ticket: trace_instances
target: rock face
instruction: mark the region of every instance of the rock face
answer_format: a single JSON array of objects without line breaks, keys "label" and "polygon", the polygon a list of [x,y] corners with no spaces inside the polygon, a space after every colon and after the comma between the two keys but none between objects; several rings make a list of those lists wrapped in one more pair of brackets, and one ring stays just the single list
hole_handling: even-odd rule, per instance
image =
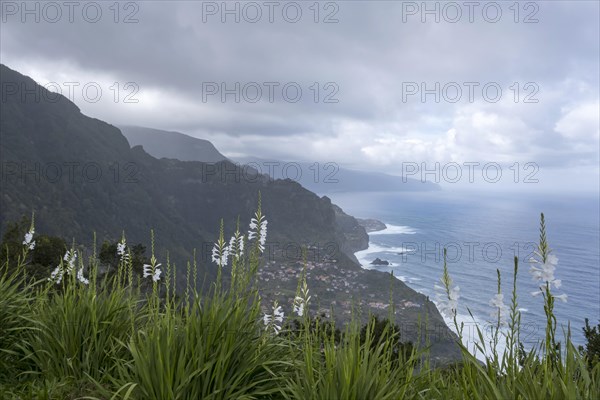
[{"label": "rock face", "polygon": [[380,258],[376,258],[375,260],[370,263],[373,265],[379,265],[388,266],[390,263],[386,260],[381,260]]},{"label": "rock face", "polygon": [[347,214],[339,207],[333,204],[331,205],[335,212],[336,228],[337,233],[342,239],[344,244],[340,250],[358,264],[358,261],[354,255],[355,252],[367,249],[369,244],[369,238],[367,232],[364,227],[360,225],[357,219]]},{"label": "rock face", "polygon": [[367,233],[379,231],[387,229],[387,226],[382,222],[378,220],[374,219],[358,219],[357,217],[357,222],[362,226],[364,227]]}]

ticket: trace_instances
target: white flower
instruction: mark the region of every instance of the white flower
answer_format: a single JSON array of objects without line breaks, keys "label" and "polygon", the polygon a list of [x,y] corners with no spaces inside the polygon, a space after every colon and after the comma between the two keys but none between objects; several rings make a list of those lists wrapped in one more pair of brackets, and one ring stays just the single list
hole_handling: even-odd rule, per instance
[{"label": "white flower", "polygon": [[434,287],[436,291],[436,301],[438,304],[438,308],[440,312],[447,316],[451,318],[455,318],[458,304],[459,294],[460,288],[457,286],[451,288],[447,291],[444,287],[435,284]]},{"label": "white flower", "polygon": [[58,265],[52,273],[51,272],[51,277],[47,279],[50,281],[55,281],[56,284],[59,284],[62,280],[64,272],[62,268],[59,266]]},{"label": "white flower", "polygon": [[265,313],[263,317],[263,322],[266,327],[268,327],[271,322],[272,318],[271,315]]},{"label": "white flower", "polygon": [[[529,259],[531,264],[530,272],[532,275],[533,279],[543,283],[547,282],[550,286],[554,285],[558,289],[561,285],[561,281],[555,279],[554,274],[555,269],[558,262],[558,258],[552,254],[547,256],[546,262],[541,262],[534,258]],[[534,265],[536,264],[541,264],[539,268]],[[540,253],[535,252],[536,255]]]},{"label": "white flower", "polygon": [[146,264],[143,265],[143,276],[144,278],[148,277],[152,277],[152,281],[156,282],[160,279],[161,271],[159,267],[161,266],[161,263],[158,263],[154,268],[152,265]]},{"label": "white flower", "polygon": [[124,237],[123,237],[119,243],[117,243],[117,253],[122,261],[125,261],[129,259],[129,254],[127,253],[126,246],[126,241]]},{"label": "white flower", "polygon": [[569,297],[565,294],[560,294],[562,295],[553,296],[558,299],[559,299],[564,302],[567,302],[567,297]]},{"label": "white flower", "polygon": [[293,303],[293,312],[297,314],[299,317],[303,317],[305,307],[307,306],[309,302],[311,297],[309,294],[309,290],[307,286],[306,280],[304,280],[302,287],[300,291],[300,296],[296,296]]},{"label": "white flower", "polygon": [[212,261],[219,265],[223,266],[227,265],[229,253],[229,247],[220,242],[216,242],[212,250]]},{"label": "white flower", "polygon": [[252,218],[249,226],[250,228],[248,235],[249,240],[253,239],[257,236],[259,239],[259,250],[264,253],[264,246],[266,242],[267,226],[268,222],[263,215],[256,212],[255,214],[255,218]]},{"label": "white flower", "polygon": [[272,328],[276,336],[281,330],[281,326],[276,323],[282,324],[284,317],[284,313],[282,310],[281,306],[277,306],[277,302],[273,307],[273,314],[264,314],[263,318],[263,322],[268,332]]},{"label": "white flower", "polygon": [[33,250],[35,247],[35,241],[32,241],[33,237],[33,236],[35,232],[33,228],[31,228],[26,234],[25,233],[24,240],[22,244],[26,246],[29,250]]},{"label": "white flower", "polygon": [[281,328],[281,324],[283,323],[284,314],[282,310],[281,311],[281,306],[279,306],[273,310],[273,314],[272,327],[276,335],[280,332]]},{"label": "white flower", "polygon": [[500,320],[500,326],[506,325],[506,317],[508,313],[508,307],[504,303],[503,298],[503,294],[498,293],[490,300],[489,304],[495,309],[490,315],[495,321]]},{"label": "white flower", "polygon": [[156,268],[153,277],[152,275],[152,280],[155,282],[159,281],[161,275],[161,271],[160,268]]},{"label": "white flower", "polygon": [[[537,296],[543,291],[546,284],[551,288],[553,286],[557,289],[561,287],[562,283],[561,279],[555,279],[554,273],[558,262],[558,258],[551,254],[546,257],[546,262],[543,262],[535,258],[530,258],[530,272],[534,280],[541,283],[540,290],[530,293],[534,296]],[[564,294],[563,295],[555,296],[554,297],[566,302],[567,296],[568,295]],[[541,259],[541,255],[536,251],[533,253]],[[535,266],[540,263],[539,267]]]},{"label": "white flower", "polygon": [[77,253],[73,250],[68,250],[70,251],[67,251],[63,258],[64,262],[65,260],[67,264],[67,271],[65,272],[71,273],[75,268],[75,262],[77,257]]},{"label": "white flower", "polygon": [[273,311],[274,319],[275,322],[283,323],[284,313],[282,310],[281,306],[277,306]]},{"label": "white flower", "polygon": [[[53,281],[57,284],[61,282],[65,274],[75,274],[75,263],[77,258],[77,254],[74,250],[70,250],[65,253],[63,259],[65,262],[55,268],[48,280]],[[83,274],[83,266],[77,270],[76,277],[81,283],[88,285],[89,281]]]},{"label": "white flower", "polygon": [[298,296],[296,296],[294,300],[293,312],[297,314],[300,317],[302,317],[304,313],[304,302],[302,298]]},{"label": "white flower", "polygon": [[[236,231],[234,235],[230,238],[228,249],[228,254],[236,258],[236,259],[240,259],[243,253],[244,249],[244,235],[240,235],[240,231]],[[217,258],[213,250],[213,257]],[[218,251],[216,254],[218,255]]]},{"label": "white flower", "polygon": [[77,275],[77,279],[82,283],[86,285],[90,284],[89,283],[89,280],[84,277],[83,274],[83,267],[81,267],[78,271]]},{"label": "white flower", "polygon": [[124,240],[123,240],[117,244],[117,253],[121,256],[122,256],[126,253],[125,252],[126,245]]},{"label": "white flower", "polygon": [[[75,272],[75,265],[77,254],[74,250],[68,250],[65,254],[63,258],[65,262],[55,268],[55,269],[51,274],[50,278],[48,278],[49,281],[53,281],[58,284],[61,282],[66,273],[70,274]],[[88,284],[87,280],[83,277],[83,273],[81,269],[77,274],[77,278],[82,282]]]}]

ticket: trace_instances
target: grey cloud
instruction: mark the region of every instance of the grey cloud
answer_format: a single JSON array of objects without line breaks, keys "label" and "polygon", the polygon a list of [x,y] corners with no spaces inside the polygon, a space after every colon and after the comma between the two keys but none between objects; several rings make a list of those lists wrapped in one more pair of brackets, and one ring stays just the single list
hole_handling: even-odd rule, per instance
[{"label": "grey cloud", "polygon": [[[222,23],[214,16],[202,23],[202,2],[139,2],[138,24],[116,24],[108,17],[93,25],[80,19],[72,23],[22,23],[5,15],[7,22],[2,24],[1,61],[11,67],[30,66],[43,70],[60,61],[74,66],[77,70],[107,74],[116,80],[138,82],[141,91],[149,88],[165,95],[157,109],[142,111],[131,118],[156,122],[157,128],[178,130],[231,142],[222,138],[229,136],[238,140],[234,152],[263,151],[258,156],[293,154],[299,143],[327,138],[338,139],[337,154],[341,161],[351,162],[360,150],[385,133],[400,139],[419,138],[426,142],[445,137],[457,114],[463,111],[493,113],[502,121],[519,120],[527,128],[518,134],[502,131],[497,134],[507,136],[516,154],[527,154],[544,163],[567,166],[585,160],[592,165],[597,159],[597,150],[581,151],[573,139],[568,139],[553,130],[565,107],[598,99],[598,2],[539,2],[538,24],[514,23],[507,3],[502,3],[504,16],[497,24],[486,23],[477,12],[476,22],[442,23],[421,23],[417,15],[402,23],[402,2],[337,1],[339,24],[313,23],[309,3],[301,3],[304,14],[302,21],[296,24],[286,23],[279,14],[274,24],[262,20],[257,23]],[[402,82],[441,82],[497,82],[509,97],[512,83],[535,82],[540,88],[538,105],[475,102],[465,103],[402,101]],[[295,103],[263,100],[257,103],[212,100],[202,103],[202,89],[205,82],[247,83],[252,82],[297,82],[303,89],[303,99]],[[309,88],[313,82],[335,82],[339,88],[337,105],[314,102]],[[173,120],[169,103],[188,103],[191,111],[179,120]],[[466,155],[482,150],[473,130],[462,145]],[[123,120],[128,114],[106,108],[99,114],[116,123],[137,123]],[[353,136],[339,129],[357,124],[371,128]],[[579,80],[588,92],[582,93],[563,82]],[[527,15],[526,10],[521,10],[520,19]],[[320,97],[327,93],[320,87]],[[320,19],[327,13],[321,9]]]}]

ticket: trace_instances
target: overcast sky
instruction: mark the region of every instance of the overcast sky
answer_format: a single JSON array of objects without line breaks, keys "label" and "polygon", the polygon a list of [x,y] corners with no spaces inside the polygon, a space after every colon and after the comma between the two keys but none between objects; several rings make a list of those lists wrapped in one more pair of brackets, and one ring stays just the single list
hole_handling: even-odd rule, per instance
[{"label": "overcast sky", "polygon": [[2,1],[1,62],[56,90],[69,95],[70,81],[79,84],[69,96],[88,115],[119,125],[136,125],[178,131],[210,140],[226,155],[340,163],[344,166],[400,174],[403,162],[434,167],[435,163],[496,162],[503,166],[505,174],[515,174],[507,168],[518,161],[521,181],[534,169],[525,170],[525,163],[536,163],[541,187],[558,186],[565,189],[598,188],[599,133],[599,1],[488,2],[426,2],[400,2],[386,1],[288,2],[227,2],[227,12],[222,2],[162,1],[127,2],[67,3],[28,2],[26,11],[22,2]]}]

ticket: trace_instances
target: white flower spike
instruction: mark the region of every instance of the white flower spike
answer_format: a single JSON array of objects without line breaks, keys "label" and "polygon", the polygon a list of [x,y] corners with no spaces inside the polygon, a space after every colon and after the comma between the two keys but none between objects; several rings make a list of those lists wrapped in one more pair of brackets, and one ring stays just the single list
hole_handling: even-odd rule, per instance
[{"label": "white flower spike", "polygon": [[117,243],[117,253],[119,256],[121,261],[126,261],[129,259],[129,255],[127,251],[126,240],[124,236],[123,236],[120,242]]},{"label": "white flower spike", "polygon": [[77,256],[76,252],[73,250],[69,250],[62,259],[67,262],[67,271],[65,272],[71,273],[75,268],[75,264]]},{"label": "white flower spike", "polygon": [[86,285],[90,284],[88,279],[84,277],[83,272],[83,267],[79,269],[77,275],[77,279],[82,283]]},{"label": "white flower spike", "polygon": [[304,302],[302,298],[297,296],[296,296],[294,300],[293,312],[297,314],[300,318],[301,317],[304,315]]},{"label": "white flower spike", "polygon": [[458,304],[459,297],[460,299],[459,293],[460,289],[459,286],[455,286],[447,290],[443,287],[436,284],[435,283],[434,288],[436,292],[435,297],[438,304],[438,308],[440,312],[450,318],[455,318]]},{"label": "white flower spike", "polygon": [[278,335],[282,328],[281,325],[283,322],[284,317],[284,313],[282,310],[281,306],[277,306],[277,302],[274,303],[273,310],[273,314],[269,314],[265,313],[263,317],[263,322],[267,331],[272,329],[276,336]]},{"label": "white flower spike", "polygon": [[489,315],[496,321],[500,320],[500,326],[504,326],[507,325],[506,318],[508,314],[508,307],[504,303],[503,294],[498,293],[491,299],[489,303],[495,310]]},{"label": "white flower spike", "polygon": [[53,281],[57,284],[61,284],[60,283],[62,280],[64,273],[61,267],[59,266],[57,266],[53,272],[51,274],[50,278],[48,278],[49,281]]},{"label": "white flower spike", "polygon": [[216,242],[212,250],[212,261],[216,263],[217,265],[226,266],[228,262],[229,252],[229,247],[222,243]]},{"label": "white flower spike", "polygon": [[35,241],[31,240],[33,239],[34,232],[35,234],[34,228],[32,228],[24,235],[24,239],[22,244],[26,246],[29,250],[33,250],[35,247]]},{"label": "white flower spike", "polygon": [[[556,288],[560,288],[561,284],[561,280],[556,280],[554,276],[554,272],[558,263],[558,258],[551,254],[547,256],[546,262],[538,261],[537,259],[533,258],[530,259],[531,266],[530,271],[534,280],[536,280],[544,284],[547,282],[550,286],[554,286]],[[541,258],[540,254],[536,252],[534,253]],[[539,268],[534,265],[540,264]]]},{"label": "white flower spike", "polygon": [[158,263],[153,269],[153,266],[149,264],[144,264],[143,267],[143,278],[152,277],[153,282],[156,282],[160,280],[161,271],[159,267],[161,266],[161,263]]},{"label": "white flower spike", "polygon": [[266,242],[267,230],[267,226],[268,222],[264,216],[257,211],[255,214],[255,218],[252,218],[249,226],[248,239],[251,240],[258,237],[259,245],[259,249],[261,253],[264,252],[265,248],[264,246]]},{"label": "white flower spike", "polygon": [[[53,281],[57,284],[61,282],[65,274],[71,274],[75,272],[75,264],[77,257],[77,253],[72,249],[66,252],[63,258],[64,263],[56,267],[48,280]],[[77,273],[77,279],[84,283],[88,285],[89,281],[83,277],[83,272],[81,268]]]},{"label": "white flower spike", "polygon": [[[227,249],[229,254],[237,260],[239,260],[243,254],[244,248],[244,235],[240,234],[239,230],[237,230],[234,235],[230,238],[229,245]],[[213,257],[217,258],[213,250]],[[218,256],[218,248],[216,253]]]},{"label": "white flower spike", "polygon": [[305,278],[304,279],[299,295],[294,298],[293,307],[293,312],[297,314],[300,318],[304,315],[304,311],[306,307],[307,307],[311,297],[309,294],[309,290]]},{"label": "white flower spike", "polygon": [[[558,262],[558,257],[552,254],[548,254],[546,257],[546,262],[542,262],[542,256],[537,250],[533,253],[538,257],[536,258],[531,257],[529,261],[531,265],[530,270],[533,280],[539,282],[540,286],[538,291],[532,292],[530,293],[535,297],[544,291],[547,284],[549,289],[553,287],[558,290],[562,285],[562,281],[559,279],[555,279],[554,273]],[[564,302],[568,301],[565,293],[560,295],[553,295],[554,298],[557,298]]]}]

